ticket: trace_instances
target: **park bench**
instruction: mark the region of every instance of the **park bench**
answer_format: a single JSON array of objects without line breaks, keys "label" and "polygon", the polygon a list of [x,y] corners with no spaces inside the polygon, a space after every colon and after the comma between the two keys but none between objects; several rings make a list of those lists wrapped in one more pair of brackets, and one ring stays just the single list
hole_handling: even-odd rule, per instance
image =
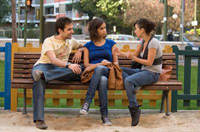
[{"label": "park bench", "polygon": [[[24,94],[23,96],[24,100],[23,107],[23,113],[26,113],[26,101],[27,89],[32,89],[33,81],[31,75],[32,68],[35,62],[39,59],[40,55],[40,53],[32,52],[15,52],[14,54],[12,74],[13,77],[11,83],[11,89],[22,89],[24,90]],[[169,100],[168,96],[170,91],[173,90],[181,90],[182,88],[182,84],[181,82],[177,80],[176,65],[176,57],[174,53],[164,53],[162,60],[163,67],[165,65],[172,65],[173,69],[172,68],[172,73],[169,81],[158,81],[158,82],[151,85],[146,85],[141,88],[141,90],[161,90],[162,92],[161,105],[160,112],[163,112],[164,105],[164,101],[166,103],[166,107],[165,112],[166,110],[166,115],[169,115]],[[83,84],[82,83],[77,81],[68,82],[53,80],[47,83],[46,88],[47,89],[56,89],[77,90],[87,90],[88,86],[89,83]],[[131,60],[121,57],[119,57],[119,62],[120,66],[129,67],[131,66]],[[71,60],[73,53],[70,57],[70,61]]]}]

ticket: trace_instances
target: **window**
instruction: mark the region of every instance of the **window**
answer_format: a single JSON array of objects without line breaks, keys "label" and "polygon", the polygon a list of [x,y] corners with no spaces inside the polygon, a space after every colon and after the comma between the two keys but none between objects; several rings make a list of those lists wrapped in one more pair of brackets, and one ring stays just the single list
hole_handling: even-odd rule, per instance
[{"label": "window", "polygon": [[54,7],[46,7],[45,10],[45,14],[54,14]]},{"label": "window", "polygon": [[56,13],[59,13],[59,8],[60,7],[56,8]]},{"label": "window", "polygon": [[66,11],[72,11],[72,5],[66,5]]}]

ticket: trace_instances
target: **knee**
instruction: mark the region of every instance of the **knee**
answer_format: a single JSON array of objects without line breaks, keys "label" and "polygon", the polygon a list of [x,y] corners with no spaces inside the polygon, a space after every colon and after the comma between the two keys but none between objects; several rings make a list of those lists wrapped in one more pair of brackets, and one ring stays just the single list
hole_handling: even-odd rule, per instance
[{"label": "knee", "polygon": [[124,81],[125,86],[130,84],[130,81],[127,77]]},{"label": "knee", "polygon": [[100,80],[100,83],[107,83],[108,79],[106,78],[108,77],[102,76]]},{"label": "knee", "polygon": [[131,87],[131,86],[135,86],[134,85],[130,79],[128,78],[127,77],[124,81],[125,89],[127,89]]},{"label": "knee", "polygon": [[100,74],[107,71],[109,69],[105,66],[97,66],[94,71],[96,71],[94,72]]},{"label": "knee", "polygon": [[100,80],[100,83],[101,87],[99,88],[103,89],[101,88],[106,89],[107,89],[107,86],[108,80],[106,76],[102,76]]}]

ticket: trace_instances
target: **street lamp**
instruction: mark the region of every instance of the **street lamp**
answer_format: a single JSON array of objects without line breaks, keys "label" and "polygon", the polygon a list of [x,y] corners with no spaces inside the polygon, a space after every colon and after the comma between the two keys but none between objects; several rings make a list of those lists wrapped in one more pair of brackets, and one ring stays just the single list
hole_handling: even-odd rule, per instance
[{"label": "street lamp", "polygon": [[176,20],[178,17],[178,15],[177,14],[173,14],[172,17],[174,20],[174,33],[176,30]]},{"label": "street lamp", "polygon": [[178,18],[177,14],[174,14],[173,13],[172,18],[176,20]]}]

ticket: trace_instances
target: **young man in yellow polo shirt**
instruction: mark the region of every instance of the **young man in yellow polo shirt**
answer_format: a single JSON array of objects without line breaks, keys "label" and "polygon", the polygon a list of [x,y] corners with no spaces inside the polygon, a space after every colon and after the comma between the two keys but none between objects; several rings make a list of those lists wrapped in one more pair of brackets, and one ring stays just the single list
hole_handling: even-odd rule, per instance
[{"label": "young man in yellow polo shirt", "polygon": [[[73,22],[70,18],[66,17],[62,17],[58,18],[55,24],[56,33],[58,33],[55,35],[45,39],[43,44],[42,47],[41,55],[39,59],[35,64],[32,71],[32,76],[34,81],[33,88],[33,119],[36,124],[36,127],[40,129],[47,129],[48,127],[45,122],[44,119],[44,102],[45,88],[46,82],[50,81],[51,80],[60,80],[67,81],[80,80],[80,75],[82,71],[81,66],[76,63],[80,62],[82,54],[82,49],[83,45],[73,38],[72,37],[73,32],[74,34],[73,27]],[[72,50],[73,49],[78,49],[73,58],[71,63],[68,62],[69,56]]]}]

